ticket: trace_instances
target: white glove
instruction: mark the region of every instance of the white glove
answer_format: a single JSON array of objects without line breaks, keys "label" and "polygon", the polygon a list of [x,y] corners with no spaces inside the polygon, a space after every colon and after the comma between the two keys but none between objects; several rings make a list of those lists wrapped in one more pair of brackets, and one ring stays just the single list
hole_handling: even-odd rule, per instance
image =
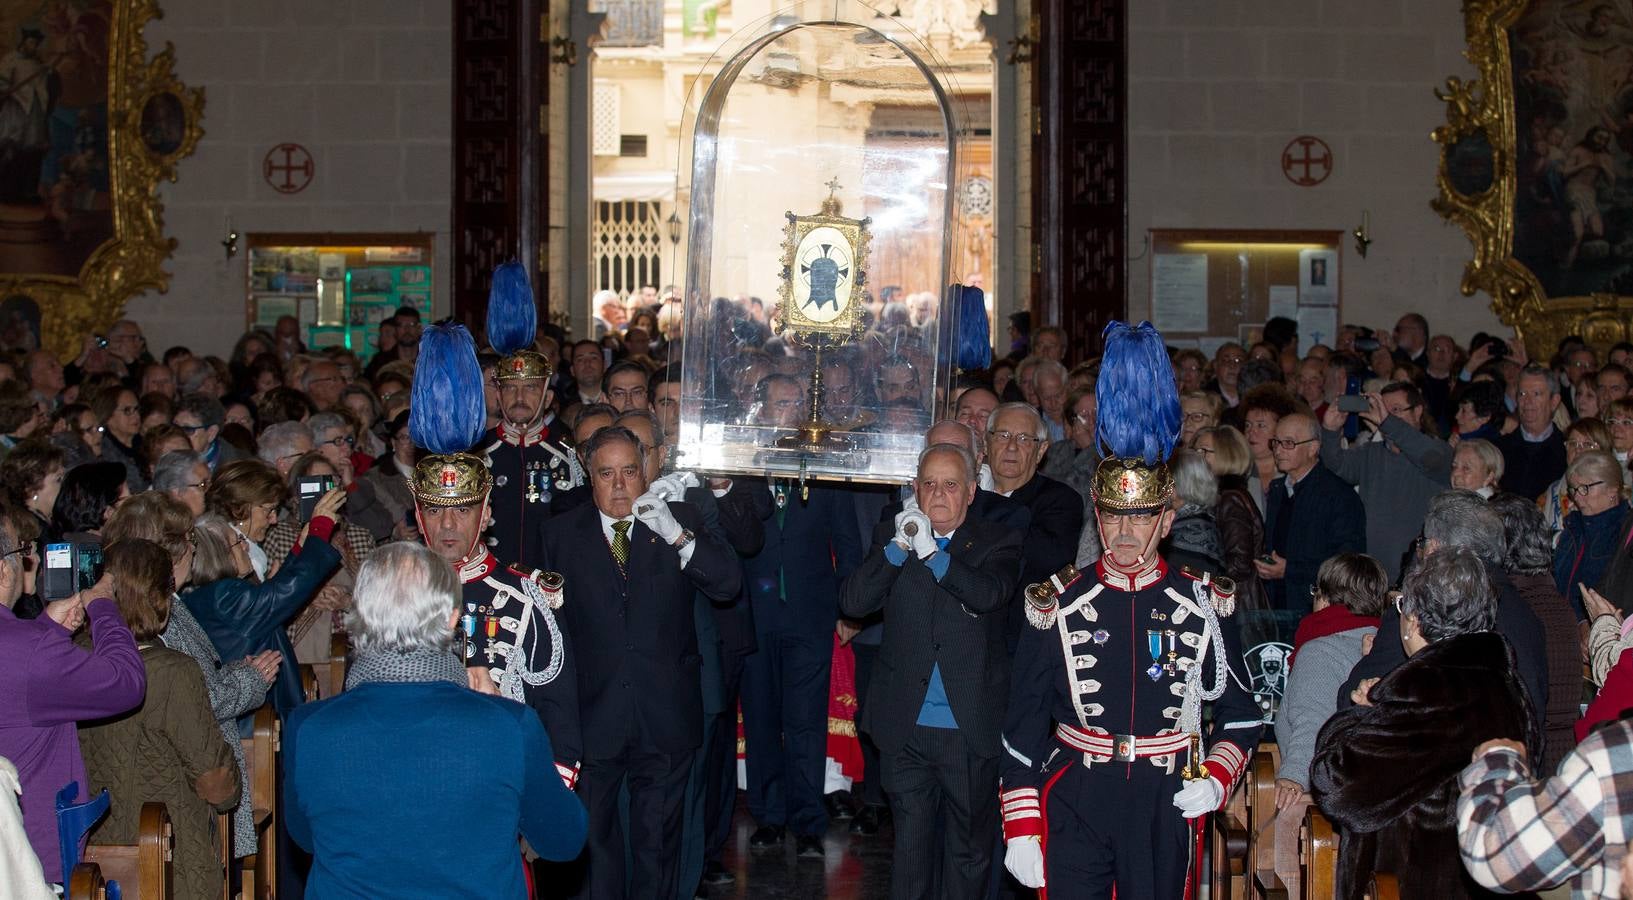
[{"label": "white glove", "polygon": [[648,486],[648,492],[664,501],[673,501],[682,499],[686,490],[697,487],[700,483],[696,475],[690,472],[675,472],[655,480]]},{"label": "white glove", "polygon": [[895,540],[908,549],[921,560],[926,559],[938,549],[934,537],[930,520],[921,510],[915,509],[904,509],[895,519],[897,531]]},{"label": "white glove", "polygon": [[655,533],[666,543],[673,544],[682,536],[683,528],[674,517],[666,502],[649,492],[641,495],[634,502],[635,517],[643,523]]},{"label": "white glove", "polygon": [[1224,798],[1224,787],[1217,779],[1210,776],[1204,779],[1187,781],[1184,787],[1173,796],[1173,805],[1180,810],[1185,818],[1195,819],[1218,809]]},{"label": "white glove", "polygon": [[1044,887],[1045,881],[1044,860],[1040,839],[1034,835],[1008,839],[1004,862],[1006,869],[1026,888],[1037,889]]}]

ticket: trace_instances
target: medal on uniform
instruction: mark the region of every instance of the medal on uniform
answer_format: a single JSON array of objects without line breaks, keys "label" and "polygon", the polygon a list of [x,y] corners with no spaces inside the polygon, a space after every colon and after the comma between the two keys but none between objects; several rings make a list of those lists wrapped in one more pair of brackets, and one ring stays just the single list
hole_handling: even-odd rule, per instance
[{"label": "medal on uniform", "polygon": [[537,481],[537,464],[529,462],[524,464],[527,480],[526,500],[530,503],[535,503],[539,501],[540,497],[540,493]]},{"label": "medal on uniform", "polygon": [[1148,651],[1154,663],[1146,670],[1147,676],[1154,682],[1159,681],[1165,672],[1161,661],[1163,656],[1163,632],[1156,630],[1147,630]]},{"label": "medal on uniform", "polygon": [[485,632],[488,639],[487,646],[485,651],[489,664],[494,663],[496,656],[496,652],[493,645],[493,641],[497,634],[499,624],[497,618],[491,614],[485,617]]},{"label": "medal on uniform", "polygon": [[1164,667],[1165,672],[1172,677],[1176,672],[1176,667],[1177,653],[1175,641],[1176,637],[1176,632],[1171,629],[1164,631],[1164,637],[1166,641],[1167,652],[1166,653],[1167,661]]},{"label": "medal on uniform", "polygon": [[472,640],[476,633],[476,618],[474,614],[467,613],[461,616],[461,635],[464,648],[464,655],[467,659],[475,655],[475,649]]},{"label": "medal on uniform", "polygon": [[1091,637],[1092,641],[1097,645],[1104,645],[1109,639],[1109,632],[1104,629],[1094,631]]}]

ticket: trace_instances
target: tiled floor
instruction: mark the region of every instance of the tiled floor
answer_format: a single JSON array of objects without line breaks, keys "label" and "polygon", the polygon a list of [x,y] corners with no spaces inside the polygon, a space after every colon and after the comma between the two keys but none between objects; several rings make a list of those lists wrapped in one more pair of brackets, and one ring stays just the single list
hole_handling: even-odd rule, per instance
[{"label": "tiled floor", "polygon": [[871,838],[849,834],[847,821],[832,824],[825,840],[826,860],[797,859],[791,835],[780,850],[751,851],[747,842],[756,825],[741,806],[734,821],[733,841],[726,847],[724,864],[738,879],[732,885],[707,889],[710,900],[721,898],[752,898],[756,900],[803,900],[821,898],[833,900],[858,900],[888,897],[892,843],[892,831],[887,825]]}]

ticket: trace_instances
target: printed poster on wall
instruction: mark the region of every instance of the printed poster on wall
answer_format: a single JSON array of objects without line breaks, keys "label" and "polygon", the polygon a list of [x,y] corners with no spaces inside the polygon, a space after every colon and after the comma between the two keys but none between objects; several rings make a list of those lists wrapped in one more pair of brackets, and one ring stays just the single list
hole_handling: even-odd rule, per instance
[{"label": "printed poster on wall", "polygon": [[1170,332],[1208,332],[1208,259],[1206,254],[1155,254],[1152,265],[1152,321],[1157,329],[1166,334]]},{"label": "printed poster on wall", "polygon": [[1298,302],[1300,306],[1336,307],[1338,300],[1338,260],[1336,251],[1325,249],[1306,249],[1299,252],[1299,287]]}]

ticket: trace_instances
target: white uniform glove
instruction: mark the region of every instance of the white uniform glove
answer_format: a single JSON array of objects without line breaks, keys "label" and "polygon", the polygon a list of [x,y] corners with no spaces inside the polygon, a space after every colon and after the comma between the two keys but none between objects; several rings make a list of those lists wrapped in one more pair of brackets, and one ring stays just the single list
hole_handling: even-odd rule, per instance
[{"label": "white uniform glove", "polygon": [[897,532],[894,540],[908,549],[921,560],[926,559],[937,550],[930,520],[922,511],[915,509],[904,509],[895,518]]},{"label": "white uniform glove", "polygon": [[655,480],[648,486],[648,492],[664,501],[673,501],[683,499],[685,491],[698,486],[700,482],[696,475],[690,472],[675,472]]},{"label": "white uniform glove", "polygon": [[1034,835],[1008,839],[1004,862],[1006,869],[1025,887],[1035,889],[1045,887],[1044,859],[1040,839]]},{"label": "white uniform glove", "polygon": [[1194,819],[1218,809],[1224,798],[1224,787],[1217,779],[1210,776],[1204,779],[1187,781],[1184,787],[1173,796],[1173,805],[1180,810],[1185,818]]},{"label": "white uniform glove", "polygon": [[681,537],[683,529],[679,522],[675,519],[666,502],[649,492],[641,495],[634,502],[635,517],[648,527],[666,543],[673,544]]}]

